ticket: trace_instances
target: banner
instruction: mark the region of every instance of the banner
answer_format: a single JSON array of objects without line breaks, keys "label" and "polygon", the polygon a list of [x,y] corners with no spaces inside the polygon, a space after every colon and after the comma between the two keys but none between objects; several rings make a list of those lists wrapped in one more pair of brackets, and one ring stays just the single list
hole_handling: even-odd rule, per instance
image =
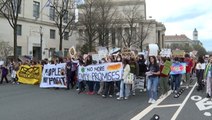
[{"label": "banner", "polygon": [[166,61],[164,64],[164,68],[162,70],[162,74],[167,75],[169,74],[171,65],[172,65],[172,62],[167,60]]},{"label": "banner", "polygon": [[62,63],[58,64],[55,65],[55,64],[44,65],[42,76],[42,80],[40,84],[40,87],[43,88],[48,88],[53,87],[64,88],[68,87],[66,85],[66,78],[65,69],[66,63]]},{"label": "banner", "polygon": [[171,67],[171,72],[170,73],[171,75],[180,74],[185,74],[186,72],[186,63],[173,63]]},{"label": "banner", "polygon": [[88,81],[117,81],[122,79],[122,75],[123,67],[121,62],[116,62],[118,63],[108,63],[96,65],[90,65],[85,67],[81,66],[79,66],[78,75],[78,80],[81,81],[83,80]]},{"label": "banner", "polygon": [[26,84],[36,84],[40,83],[42,72],[42,66],[40,65],[31,66],[25,65],[21,65],[19,70],[17,71],[18,81],[18,82]]}]

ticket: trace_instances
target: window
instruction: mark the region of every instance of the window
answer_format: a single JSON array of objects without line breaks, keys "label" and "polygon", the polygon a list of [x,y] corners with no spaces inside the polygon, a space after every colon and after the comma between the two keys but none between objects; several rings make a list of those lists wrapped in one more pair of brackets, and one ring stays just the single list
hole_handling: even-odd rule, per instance
[{"label": "window", "polygon": [[51,29],[50,30],[50,39],[55,39],[55,30]]},{"label": "window", "polygon": [[22,47],[21,46],[17,46],[16,52],[17,50],[17,55],[20,56],[22,55]]},{"label": "window", "polygon": [[64,40],[68,40],[69,38],[69,32],[64,32]]},{"label": "window", "polygon": [[55,20],[55,10],[53,6],[51,6],[49,12],[49,19],[53,21]]},{"label": "window", "polygon": [[68,11],[66,10],[64,10],[64,12],[63,16],[64,14],[63,19],[64,23],[68,23]]},{"label": "window", "polygon": [[39,13],[40,7],[40,3],[36,1],[33,1],[33,17],[38,18],[39,18]]},{"label": "window", "polygon": [[22,25],[17,25],[17,35],[22,35]]},{"label": "window", "polygon": [[64,48],[64,57],[68,55],[69,49],[68,48]]}]

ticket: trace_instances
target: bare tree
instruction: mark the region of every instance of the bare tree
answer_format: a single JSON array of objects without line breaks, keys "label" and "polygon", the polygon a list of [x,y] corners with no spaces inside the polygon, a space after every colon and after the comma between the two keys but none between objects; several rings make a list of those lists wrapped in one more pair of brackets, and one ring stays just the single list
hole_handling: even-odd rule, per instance
[{"label": "bare tree", "polygon": [[51,3],[50,9],[54,10],[50,17],[49,15],[50,19],[54,20],[55,23],[59,31],[58,33],[59,35],[59,50],[62,51],[63,39],[65,37],[71,36],[74,28],[75,26],[75,21],[74,23],[75,18],[74,9],[74,0],[53,0],[55,1]]},{"label": "bare tree", "polygon": [[80,17],[79,20],[79,24],[82,25],[83,33],[82,35],[81,33],[81,40],[85,42],[84,46],[87,47],[87,52],[91,52],[95,46],[97,38],[98,38],[97,33],[98,33],[97,26],[97,20],[98,22],[97,13],[98,13],[97,10],[99,10],[95,7],[96,3],[96,0],[86,0],[85,4],[80,7],[81,11]]},{"label": "bare tree", "polygon": [[124,28],[124,32],[125,33],[121,34],[123,39],[124,46],[130,48],[132,46],[140,47],[141,51],[142,49],[143,43],[144,41],[147,37],[148,36],[151,29],[151,25],[153,22],[151,20],[149,21],[144,18],[143,15],[140,14],[139,7],[141,6],[137,5],[133,5],[135,6],[130,6],[126,8],[125,7],[123,11],[124,15],[122,19],[124,19],[123,20],[120,25],[124,25],[123,24],[127,27]]},{"label": "bare tree", "polygon": [[111,0],[98,0],[95,6],[97,10],[98,14],[97,15],[98,22],[97,20],[97,27],[99,39],[99,44],[100,46],[104,46],[109,47],[109,34],[110,30],[112,33],[114,30],[114,25],[116,21],[115,17],[116,13],[116,9],[112,4]]},{"label": "bare tree", "polygon": [[6,60],[7,57],[11,55],[13,51],[13,47],[10,46],[9,43],[10,42],[0,41],[0,58],[3,58],[1,59]]},{"label": "bare tree", "polygon": [[14,39],[13,37],[14,43],[14,59],[18,60],[17,59],[18,55],[17,57],[17,25],[18,17],[19,17],[18,15],[20,11],[22,0],[1,0],[1,4],[3,5],[0,10],[0,14],[4,16],[8,21],[13,30],[13,35]]}]

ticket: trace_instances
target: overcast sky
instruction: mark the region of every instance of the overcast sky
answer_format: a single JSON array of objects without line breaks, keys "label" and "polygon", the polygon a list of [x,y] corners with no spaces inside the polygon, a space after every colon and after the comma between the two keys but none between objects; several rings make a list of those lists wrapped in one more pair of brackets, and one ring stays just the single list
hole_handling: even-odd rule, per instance
[{"label": "overcast sky", "polygon": [[165,24],[166,30],[166,35],[184,34],[190,38],[190,39],[194,39],[193,38],[192,34],[195,27],[198,31],[198,35],[199,39],[203,44],[207,51],[208,50],[212,51],[212,0],[146,0],[147,10],[147,17],[152,15],[152,19],[156,19],[159,22],[161,22]]}]

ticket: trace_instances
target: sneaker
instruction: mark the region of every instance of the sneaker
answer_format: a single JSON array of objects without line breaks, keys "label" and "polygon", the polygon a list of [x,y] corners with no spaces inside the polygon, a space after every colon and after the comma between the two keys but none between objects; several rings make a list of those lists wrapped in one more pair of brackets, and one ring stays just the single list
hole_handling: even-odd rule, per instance
[{"label": "sneaker", "polygon": [[146,92],[146,88],[144,88],[143,91]]},{"label": "sneaker", "polygon": [[77,88],[76,91],[79,91],[81,89]]},{"label": "sneaker", "polygon": [[189,89],[189,86],[186,86],[186,89]]},{"label": "sneaker", "polygon": [[106,98],[106,96],[104,95],[101,96],[104,98]]},{"label": "sneaker", "polygon": [[177,90],[175,90],[174,93],[177,94]]},{"label": "sneaker", "polygon": [[114,96],[110,95],[108,96],[111,98]]},{"label": "sneaker", "polygon": [[156,102],[153,98],[151,102],[153,104]]},{"label": "sneaker", "polygon": [[148,102],[149,104],[153,102],[151,101],[154,99],[150,98]]},{"label": "sneaker", "polygon": [[141,90],[140,88],[140,92],[143,92],[142,88]]},{"label": "sneaker", "polygon": [[116,96],[119,96],[120,92],[118,92],[117,91]]},{"label": "sneaker", "polygon": [[118,97],[117,100],[123,100],[123,97]]},{"label": "sneaker", "polygon": [[129,99],[127,98],[129,97],[124,97],[125,100]]},{"label": "sneaker", "polygon": [[210,98],[211,97],[207,92],[207,96],[205,97]]},{"label": "sneaker", "polygon": [[134,91],[132,94],[134,97],[136,95]]}]

